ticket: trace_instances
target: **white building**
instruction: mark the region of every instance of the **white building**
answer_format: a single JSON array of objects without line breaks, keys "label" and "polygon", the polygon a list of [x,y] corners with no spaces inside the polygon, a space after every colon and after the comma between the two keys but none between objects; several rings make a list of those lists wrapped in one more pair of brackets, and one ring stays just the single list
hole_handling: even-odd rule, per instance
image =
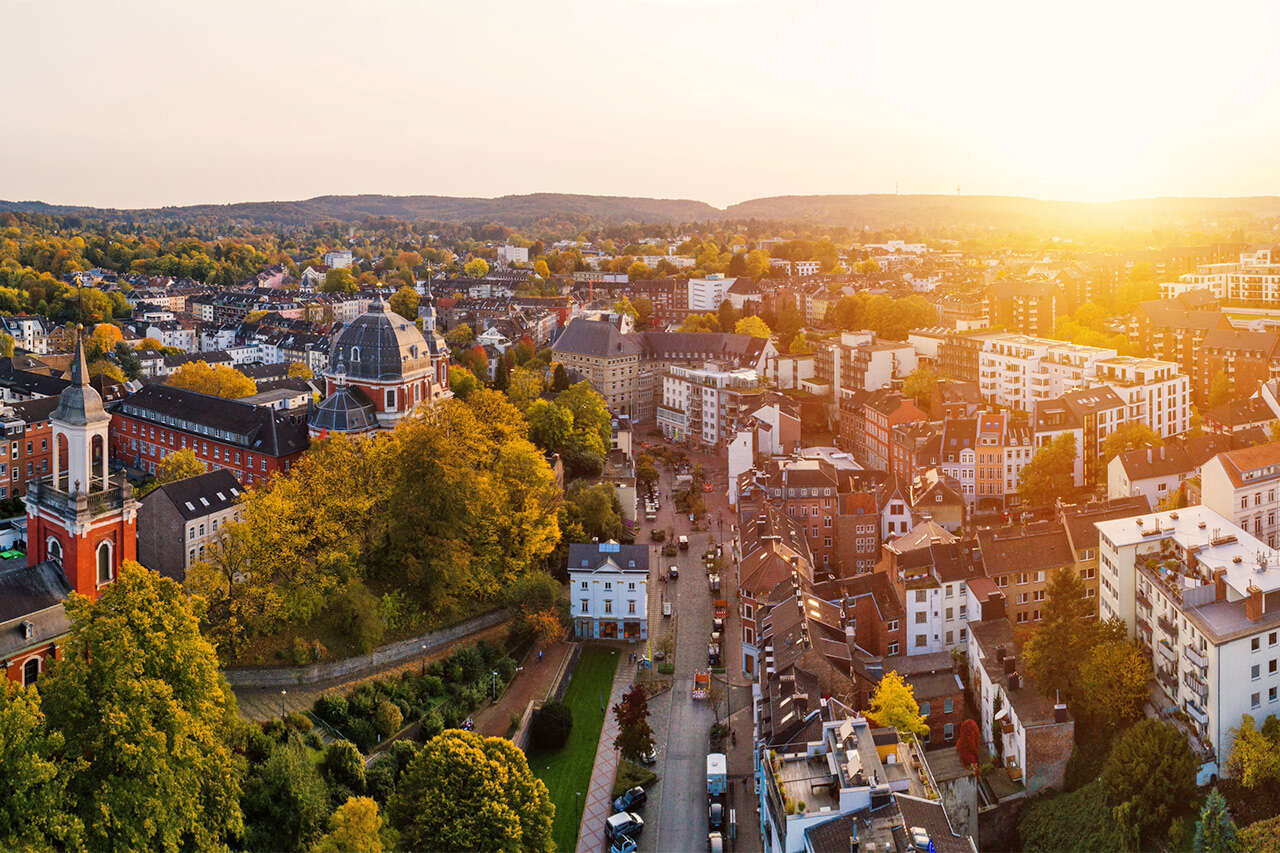
[{"label": "white building", "polygon": [[505,264],[527,263],[529,260],[529,248],[504,245],[497,248],[497,258],[500,263]]},{"label": "white building", "polygon": [[35,315],[8,315],[0,318],[0,324],[5,332],[14,338],[16,347],[38,355],[48,354],[49,350],[48,339],[48,329],[43,318]]},{"label": "white building", "polygon": [[1095,385],[1096,364],[1102,360],[1117,357],[1117,350],[1085,346],[1015,334],[1000,334],[985,337],[979,356],[979,386],[981,394],[988,402],[1026,412],[1032,411],[1036,401],[1053,399],[1071,391]]},{"label": "white building", "polygon": [[709,446],[716,446],[720,441],[730,439],[740,424],[744,423],[765,390],[756,372],[750,368],[727,368],[711,362],[700,368],[673,366],[661,375],[662,397],[657,409],[657,425],[668,439],[675,441],[693,440]]},{"label": "white building", "polygon": [[647,615],[649,560],[648,545],[620,545],[614,541],[596,544],[573,543],[569,546],[568,567],[570,600],[575,636],[580,639],[623,639],[642,640],[648,637]]},{"label": "white building", "polygon": [[1202,503],[1274,548],[1277,544],[1277,536],[1280,531],[1277,521],[1280,504],[1276,497],[1280,491],[1280,443],[1270,443],[1221,453],[1206,462],[1201,469]]},{"label": "white building", "polygon": [[687,283],[688,293],[688,307],[690,312],[698,313],[713,312],[717,311],[721,303],[727,298],[728,291],[737,278],[726,278],[723,274],[715,273],[702,278],[690,278]]},{"label": "white building", "polygon": [[1280,263],[1273,262],[1270,249],[1262,249],[1240,254],[1238,262],[1200,265],[1195,272],[1180,276],[1177,282],[1161,284],[1162,295],[1166,298],[1188,290],[1201,289],[1209,290],[1217,297],[1236,304],[1267,305],[1274,306],[1280,302]]},{"label": "white building", "polygon": [[151,323],[144,328],[144,337],[155,340],[164,346],[176,348],[189,353],[198,352],[197,339],[195,328],[187,328],[172,320]]},{"label": "white building", "polygon": [[1201,784],[1227,762],[1233,735],[1245,713],[1259,720],[1280,712],[1280,553],[1205,505],[1187,508],[1097,523],[1100,536],[1100,618],[1121,618],[1133,638],[1152,655],[1157,683],[1169,708],[1183,711],[1191,721],[1202,763]]},{"label": "white building", "polygon": [[1188,377],[1179,372],[1179,366],[1175,363],[1153,359],[1119,356],[1096,362],[1096,381],[1109,387],[1126,405],[1124,422],[1137,422],[1145,424],[1164,439],[1184,433],[1189,429],[1192,410],[1191,392]]},{"label": "white building", "polygon": [[347,250],[329,252],[324,255],[324,264],[331,269],[349,268],[353,262],[353,255],[351,251]]}]

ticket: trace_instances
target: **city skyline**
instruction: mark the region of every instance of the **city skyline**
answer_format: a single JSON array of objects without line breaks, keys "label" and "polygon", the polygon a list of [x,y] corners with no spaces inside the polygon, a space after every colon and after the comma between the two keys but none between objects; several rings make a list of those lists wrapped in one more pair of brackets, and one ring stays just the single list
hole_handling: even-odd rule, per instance
[{"label": "city skyline", "polygon": [[93,206],[128,207],[302,199],[331,194],[419,194],[482,197],[542,192],[699,199],[721,208],[741,200],[779,195],[888,193],[1002,195],[1075,201],[1280,194],[1280,163],[1266,151],[1280,120],[1255,108],[1278,81],[1265,51],[1279,13],[1263,3],[1233,3],[1232,14],[1091,4],[1069,18],[1002,2],[964,10],[941,6],[901,10],[818,2],[792,7],[769,2],[637,0],[604,10],[571,0],[541,5],[534,17],[507,3],[323,5],[227,3],[216,14],[143,2],[121,7],[5,0],[4,16],[23,37],[13,46],[12,67],[40,69],[11,92],[11,109],[23,125],[0,142],[0,198]]}]

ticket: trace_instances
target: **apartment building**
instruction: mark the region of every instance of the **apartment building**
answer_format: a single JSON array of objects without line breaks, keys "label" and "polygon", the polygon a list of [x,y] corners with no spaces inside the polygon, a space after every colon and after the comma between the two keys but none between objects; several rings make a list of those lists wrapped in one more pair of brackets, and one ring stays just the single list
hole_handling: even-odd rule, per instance
[{"label": "apartment building", "polygon": [[709,363],[699,368],[672,366],[661,375],[661,401],[656,410],[656,424],[667,439],[678,442],[693,441],[713,448],[728,440],[761,402],[765,387],[754,369]]},{"label": "apartment building", "polygon": [[1077,454],[1082,459],[1084,484],[1105,483],[1106,471],[1103,462],[1104,457],[1103,446],[1107,438],[1125,422],[1125,405],[1123,400],[1107,387],[1096,387],[1071,392],[1062,396],[1059,401],[1071,414],[1074,420],[1080,427],[1080,441],[1076,444]]},{"label": "apartment building", "polygon": [[925,521],[919,523],[905,535],[882,546],[882,557],[874,571],[886,575],[896,591],[905,615],[903,655],[927,654],[965,648],[970,615],[967,609],[967,582],[984,575],[980,557],[971,544],[963,542],[935,522]]},{"label": "apartment building", "polygon": [[1058,289],[1052,283],[1039,281],[1009,281],[995,283],[987,292],[987,312],[991,325],[1024,335],[1039,336],[1050,336],[1055,328],[1060,297]]},{"label": "apartment building", "polygon": [[1230,384],[1232,399],[1241,400],[1253,396],[1262,384],[1280,377],[1280,331],[1250,331],[1228,328],[1211,330],[1205,337],[1197,370],[1197,400],[1202,403],[1206,402],[1216,379],[1221,372]]},{"label": "apartment building", "polygon": [[1205,462],[1201,468],[1201,501],[1204,506],[1231,520],[1237,526],[1275,548],[1280,530],[1277,515],[1280,511],[1280,442],[1222,452]]},{"label": "apartment building", "polygon": [[[1055,520],[1030,524],[1014,524],[978,530],[978,544],[986,573],[1006,598],[1006,610],[1009,621],[1018,627],[1033,626],[1041,621],[1046,603],[1049,584],[1059,569],[1073,569],[1075,560],[1070,541],[1062,525]],[[1092,599],[1096,594],[1096,581],[1087,593]]]},{"label": "apartment building", "polygon": [[719,273],[714,273],[702,278],[690,278],[687,282],[688,298],[687,302],[689,311],[696,313],[716,312],[721,304],[728,298],[728,291],[735,282],[735,278],[727,277]]},{"label": "apartment building", "polygon": [[1157,509],[1160,503],[1178,492],[1183,483],[1189,479],[1200,475],[1202,465],[1215,456],[1232,448],[1232,441],[1228,436],[1207,434],[1176,440],[1157,448],[1141,448],[1120,453],[1109,462],[1107,468],[1108,497],[1113,499],[1138,495],[1146,500],[1148,510]]},{"label": "apartment building", "polygon": [[138,559],[147,567],[181,583],[192,566],[206,557],[206,550],[220,541],[220,530],[230,523],[239,519],[238,505],[244,494],[241,485],[228,470],[217,470],[161,485],[143,497],[138,513]]},{"label": "apartment building", "polygon": [[620,545],[616,541],[592,544],[574,543],[569,545],[568,564],[569,587],[575,636],[580,639],[619,639],[642,640],[648,637],[647,616],[649,563],[649,548],[644,545]]},{"label": "apartment building", "polygon": [[1231,305],[1270,308],[1280,306],[1280,263],[1273,262],[1270,248],[1240,253],[1238,262],[1199,265],[1195,272],[1180,276],[1176,285],[1208,290]]},{"label": "apartment building", "polygon": [[764,505],[742,517],[734,544],[734,559],[737,565],[738,596],[742,633],[742,672],[748,675],[755,675],[760,669],[762,647],[759,642],[765,617],[772,605],[810,587],[813,581],[813,563],[805,529],[794,519],[774,506]]},{"label": "apartment building", "polygon": [[862,450],[861,457],[869,467],[879,470],[887,470],[890,466],[892,429],[901,424],[927,421],[928,415],[916,406],[911,399],[887,390],[871,392],[857,411],[841,413],[842,420],[847,416],[861,419]]},{"label": "apartment building", "polygon": [[943,421],[939,463],[943,472],[959,484],[969,510],[982,512],[1003,510],[1018,503],[1017,490],[1022,468],[1031,461],[1034,451],[1032,433],[1027,425],[1015,421],[1005,413],[981,412],[971,417],[948,418]]},{"label": "apartment building", "polygon": [[1148,358],[1119,356],[1098,362],[1096,379],[1119,397],[1125,406],[1123,421],[1145,424],[1164,439],[1185,433],[1190,427],[1192,408],[1190,380],[1175,363]]},{"label": "apartment building", "polygon": [[1098,361],[1117,357],[1115,350],[1073,344],[1016,334],[1006,334],[986,338],[979,354],[979,387],[984,399],[993,404],[1029,413],[1037,401],[1053,399],[1074,390],[1091,387],[1095,384]]},{"label": "apartment building", "polygon": [[1132,637],[1149,653],[1165,704],[1185,712],[1194,749],[1201,761],[1200,784],[1226,765],[1235,729],[1245,713],[1260,719],[1280,711],[1280,552],[1232,523],[1231,519],[1205,506],[1196,506],[1099,523],[1101,574],[1101,617],[1121,619]]},{"label": "apartment building", "polygon": [[1200,376],[1200,359],[1205,339],[1211,330],[1230,329],[1231,325],[1226,315],[1218,311],[1188,309],[1168,301],[1151,301],[1139,304],[1130,318],[1128,332],[1131,344],[1140,352],[1150,357],[1177,364],[1183,374],[1194,378]]}]

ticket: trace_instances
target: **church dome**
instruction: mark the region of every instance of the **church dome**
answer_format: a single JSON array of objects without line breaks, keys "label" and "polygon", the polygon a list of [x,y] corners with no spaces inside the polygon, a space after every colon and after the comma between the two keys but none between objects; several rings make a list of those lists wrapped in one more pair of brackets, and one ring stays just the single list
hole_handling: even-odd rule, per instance
[{"label": "church dome", "polygon": [[350,380],[392,381],[403,379],[405,374],[429,367],[432,348],[414,323],[390,311],[380,298],[371,305],[368,311],[349,324],[337,337],[330,352],[330,366],[342,364]]},{"label": "church dome", "polygon": [[349,433],[358,433],[376,429],[378,425],[375,407],[366,394],[357,387],[340,384],[333,393],[326,397],[310,415],[308,426],[314,432],[327,431]]}]

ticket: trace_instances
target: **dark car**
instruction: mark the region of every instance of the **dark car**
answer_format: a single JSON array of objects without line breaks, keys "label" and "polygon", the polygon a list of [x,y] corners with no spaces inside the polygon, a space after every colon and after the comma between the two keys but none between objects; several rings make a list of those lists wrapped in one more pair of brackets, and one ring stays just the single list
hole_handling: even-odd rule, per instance
[{"label": "dark car", "polygon": [[712,830],[719,830],[722,826],[724,817],[722,804],[718,802],[714,802],[709,805],[708,813],[709,815],[709,823]]},{"label": "dark car", "polygon": [[620,812],[609,817],[606,822],[606,839],[611,841],[623,836],[633,837],[639,835],[643,831],[644,821],[640,816],[634,813]]},{"label": "dark car", "polygon": [[647,794],[642,786],[636,786],[626,791],[613,801],[613,812],[628,812],[638,808],[642,808],[647,802]]}]

